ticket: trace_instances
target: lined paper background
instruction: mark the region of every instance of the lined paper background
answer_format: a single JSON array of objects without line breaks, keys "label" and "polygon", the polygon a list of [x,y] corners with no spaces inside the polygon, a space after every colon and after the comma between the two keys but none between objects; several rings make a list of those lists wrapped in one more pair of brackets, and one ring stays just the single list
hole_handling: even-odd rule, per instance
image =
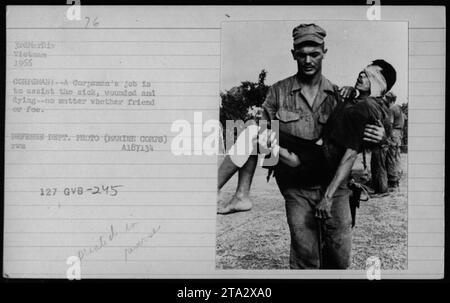
[{"label": "lined paper background", "polygon": [[[9,7],[7,14],[7,54],[12,55],[15,40],[38,40],[53,41],[57,46],[42,65],[38,63],[28,69],[14,68],[11,56],[7,60],[5,167],[4,274],[9,277],[64,278],[68,267],[65,260],[80,249],[94,246],[99,236],[108,232],[112,224],[116,230],[124,229],[124,224],[138,223],[131,231],[121,234],[105,247],[83,260],[81,272],[83,278],[366,278],[366,271],[263,271],[215,270],[216,158],[207,156],[176,157],[170,153],[168,144],[149,154],[123,153],[109,145],[64,143],[60,145],[28,142],[26,151],[9,150],[11,132],[113,133],[143,135],[170,134],[170,126],[174,119],[192,120],[194,111],[202,111],[204,120],[218,118],[220,70],[220,27],[222,21],[256,20],[298,20],[307,19],[336,20],[365,20],[367,7],[82,7],[82,16],[96,16],[99,23],[97,28],[84,29],[85,21],[69,21],[65,18],[67,7]],[[382,271],[382,278],[439,278],[443,276],[444,252],[444,208],[445,44],[445,9],[437,7],[381,7],[382,21],[409,21],[409,125],[408,180],[408,269],[404,271]],[[149,110],[118,110],[85,108],[81,106],[65,107],[49,106],[42,114],[19,114],[11,112],[11,80],[26,75],[79,78],[83,80],[95,80],[105,77],[122,81],[148,79],[155,87],[157,104]],[[38,195],[41,187],[93,186],[101,184],[124,184],[116,197],[86,196],[68,198],[62,195],[42,198]],[[122,253],[156,226],[161,229],[125,262]]]}]

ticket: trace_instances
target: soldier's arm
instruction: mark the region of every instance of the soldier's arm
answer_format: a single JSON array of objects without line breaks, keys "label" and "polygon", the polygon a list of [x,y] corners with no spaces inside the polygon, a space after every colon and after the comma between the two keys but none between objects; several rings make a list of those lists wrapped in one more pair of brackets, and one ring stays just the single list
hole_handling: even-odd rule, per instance
[{"label": "soldier's arm", "polygon": [[[279,146],[278,142],[276,138],[276,135],[274,131],[271,131],[264,133],[260,136],[259,140],[261,141],[260,144],[263,148],[268,148],[273,155],[279,157],[280,161],[287,165],[291,167],[296,167],[300,165],[300,160],[298,156],[294,153],[283,147]],[[268,142],[267,146],[263,146],[265,142]]]},{"label": "soldier's arm", "polygon": [[270,87],[267,92],[265,100],[262,105],[263,110],[262,119],[264,119],[270,122],[271,120],[275,120],[276,118],[276,113],[278,110],[278,97],[276,91],[273,87]]},{"label": "soldier's arm", "polygon": [[[276,114],[278,110],[278,97],[276,89],[272,85],[269,89],[267,93],[266,98],[262,106],[264,110],[262,115],[262,119],[267,121],[276,120]],[[269,144],[271,148],[279,157],[280,161],[287,165],[291,167],[298,167],[300,164],[300,160],[296,154],[283,147],[280,147],[277,142],[274,142],[275,138],[274,136],[269,136]]]},{"label": "soldier's arm", "polygon": [[[262,119],[269,122],[276,119],[276,114],[278,110],[278,96],[275,88],[273,86],[269,88],[267,93],[266,98],[262,106],[264,110],[262,115]],[[274,149],[279,156],[281,161],[286,164],[292,167],[299,166],[300,162],[296,154],[290,152],[285,148],[279,146],[277,142],[273,142],[273,140],[276,140],[274,136],[269,135],[269,147],[270,145],[273,151]]]},{"label": "soldier's arm", "polygon": [[291,167],[298,167],[300,164],[300,160],[298,156],[295,153],[291,152],[285,148],[281,147],[279,149],[280,161],[287,165]]}]

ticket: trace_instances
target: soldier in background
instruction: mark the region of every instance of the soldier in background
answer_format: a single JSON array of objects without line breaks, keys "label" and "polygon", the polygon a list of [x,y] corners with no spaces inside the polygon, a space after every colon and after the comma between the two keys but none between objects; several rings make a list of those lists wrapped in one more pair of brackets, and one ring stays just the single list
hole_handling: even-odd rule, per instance
[{"label": "soldier in background", "polygon": [[388,183],[389,188],[395,188],[399,187],[399,181],[402,173],[400,148],[402,143],[402,133],[404,125],[404,116],[400,105],[395,104],[397,98],[395,94],[390,92],[385,95],[386,102],[389,108],[390,117],[392,125],[392,130],[389,142],[386,160]]}]

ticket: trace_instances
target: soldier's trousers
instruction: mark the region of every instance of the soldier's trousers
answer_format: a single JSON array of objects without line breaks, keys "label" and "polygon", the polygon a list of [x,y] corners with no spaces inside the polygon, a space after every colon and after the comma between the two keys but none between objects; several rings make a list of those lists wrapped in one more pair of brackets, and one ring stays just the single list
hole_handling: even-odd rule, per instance
[{"label": "soldier's trousers", "polygon": [[371,184],[376,193],[384,193],[388,191],[388,180],[387,173],[386,160],[388,148],[387,146],[381,146],[373,149],[371,153]]},{"label": "soldier's trousers", "polygon": [[401,163],[401,156],[400,149],[402,137],[402,131],[399,129],[393,129],[391,136],[391,143],[388,148],[386,160],[388,182],[399,182],[402,172]]},{"label": "soldier's trousers", "polygon": [[[345,269],[349,267],[351,260],[351,241],[352,237],[351,218],[349,203],[349,196],[350,192],[347,188],[338,189],[333,200],[331,212],[332,218],[326,220],[321,223],[315,217],[315,207],[321,200],[323,196],[323,190],[319,188],[313,188],[309,189],[301,188],[285,188],[279,183],[280,190],[285,199],[287,219],[290,231],[291,238],[290,253],[290,269]],[[320,254],[319,249],[319,238],[321,238],[323,246]],[[322,231],[319,235],[319,224],[322,224]]]}]

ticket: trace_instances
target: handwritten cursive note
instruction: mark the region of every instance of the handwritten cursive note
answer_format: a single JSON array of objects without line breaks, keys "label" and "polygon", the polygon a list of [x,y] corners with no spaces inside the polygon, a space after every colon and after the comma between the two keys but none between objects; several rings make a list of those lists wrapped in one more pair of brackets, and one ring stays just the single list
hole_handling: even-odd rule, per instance
[{"label": "handwritten cursive note", "polygon": [[138,240],[133,246],[129,247],[124,250],[125,261],[128,261],[129,257],[137,250],[141,247],[147,242],[160,230],[161,226],[159,226],[157,227],[152,229],[152,231],[143,237]]}]

